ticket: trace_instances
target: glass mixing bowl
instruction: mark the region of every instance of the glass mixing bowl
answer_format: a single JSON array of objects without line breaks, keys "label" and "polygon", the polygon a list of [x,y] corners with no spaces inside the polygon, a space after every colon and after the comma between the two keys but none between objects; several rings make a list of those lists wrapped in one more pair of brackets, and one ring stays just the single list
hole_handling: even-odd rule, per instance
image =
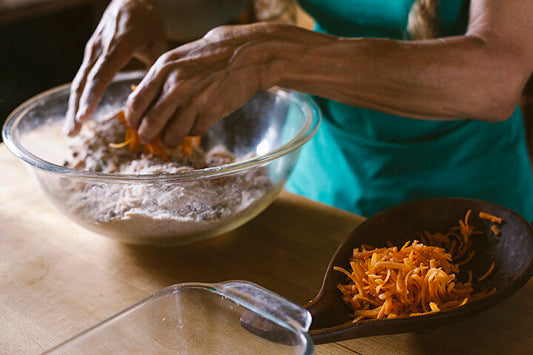
[{"label": "glass mixing bowl", "polygon": [[[301,146],[313,136],[320,122],[320,113],[313,101],[305,95],[277,88],[259,92],[240,109],[215,124],[201,140],[201,146],[206,151],[221,145],[238,157],[234,163],[177,174],[126,175],[89,172],[64,166],[72,139],[65,136],[61,131],[69,96],[69,84],[42,93],[19,106],[8,118],[3,128],[3,138],[8,150],[28,165],[40,188],[50,201],[70,219],[95,232],[127,243],[176,246],[215,236],[233,229],[248,221],[268,206],[281,191],[297,160]],[[143,72],[120,73],[108,88],[95,115],[96,121],[122,109],[132,86],[143,78]]]},{"label": "glass mixing bowl", "polygon": [[216,284],[192,283],[173,285],[160,291],[46,352],[46,354],[241,354],[257,354],[302,355],[312,354],[314,349],[308,330],[311,323],[311,316],[308,311],[272,292],[252,283],[241,281],[230,281]]}]

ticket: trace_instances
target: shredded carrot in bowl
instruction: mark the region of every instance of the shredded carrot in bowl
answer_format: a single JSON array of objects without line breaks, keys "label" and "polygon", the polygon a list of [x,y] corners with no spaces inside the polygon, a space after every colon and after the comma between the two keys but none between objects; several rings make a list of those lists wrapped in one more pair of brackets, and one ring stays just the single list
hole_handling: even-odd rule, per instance
[{"label": "shredded carrot in bowl", "polygon": [[[395,246],[380,248],[363,247],[354,249],[353,254],[349,260],[350,270],[335,265],[334,269],[346,275],[348,283],[336,285],[342,294],[344,302],[348,304],[352,310],[353,323],[366,319],[400,318],[430,314],[460,307],[471,301],[495,292],[495,288],[490,291],[474,292],[472,281],[472,271],[468,271],[469,279],[463,283],[459,282],[456,277],[459,272],[459,266],[466,264],[475,256],[475,251],[471,250],[472,236],[482,233],[469,225],[468,221],[471,211],[467,211],[464,221],[459,219],[459,225],[450,229],[447,233],[430,233],[426,231],[421,233],[422,243],[416,240],[406,242],[401,248]],[[493,262],[487,272],[477,279],[481,281],[490,276],[495,266]]]},{"label": "shredded carrot in bowl", "polygon": [[[128,147],[130,152],[137,152],[142,145],[140,141],[136,130],[132,128],[127,124],[124,111],[120,110],[116,115],[117,119],[126,126],[125,138],[123,142],[117,143],[110,143],[109,146],[116,149],[121,148]],[[165,161],[169,160],[167,152],[170,149],[164,146],[159,138],[150,143],[144,145],[142,152],[145,154],[150,154],[159,157]],[[178,147],[182,152],[183,156],[188,157],[195,148],[199,147],[200,143],[200,136],[191,137],[193,136],[187,136]]]},{"label": "shredded carrot in bowl", "polygon": [[480,218],[488,220],[494,223],[500,224],[502,223],[502,219],[499,217],[484,212],[480,212],[479,215]]},{"label": "shredded carrot in bowl", "polygon": [[[116,149],[121,148],[128,147],[130,152],[137,152],[141,146],[137,131],[128,125],[126,119],[125,112],[122,110],[116,114],[117,119],[126,126],[125,140],[120,143],[110,143],[109,146]],[[159,138],[154,141],[144,145],[142,152],[145,154],[159,157],[165,161],[169,160],[167,152],[170,148],[165,147]],[[181,150],[183,156],[188,157],[195,148],[199,147],[200,143],[200,136],[187,136],[180,144],[177,149]],[[131,90],[134,91],[137,89],[138,85],[131,85]]]}]

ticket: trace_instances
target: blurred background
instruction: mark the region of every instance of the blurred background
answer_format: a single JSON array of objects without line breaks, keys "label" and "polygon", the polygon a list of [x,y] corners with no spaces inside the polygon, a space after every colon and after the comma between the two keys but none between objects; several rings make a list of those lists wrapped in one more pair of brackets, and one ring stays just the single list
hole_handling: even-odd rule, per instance
[{"label": "blurred background", "polygon": [[108,1],[104,0],[0,0],[0,120],[2,124],[12,110],[27,99],[45,90],[72,80],[82,59],[85,43],[90,37]]},{"label": "blurred background", "polygon": [[[71,81],[81,63],[85,44],[94,30],[109,0],[0,0],[0,121],[2,125],[10,112],[27,99],[45,90]],[[526,118],[525,122],[529,140],[531,154],[533,155],[533,76],[527,86],[521,102]],[[254,0],[257,19],[267,21],[275,4],[286,2],[275,0]],[[290,21],[307,28],[311,28],[313,24],[311,19],[296,5],[290,12]],[[262,12],[269,14],[261,16]]]}]

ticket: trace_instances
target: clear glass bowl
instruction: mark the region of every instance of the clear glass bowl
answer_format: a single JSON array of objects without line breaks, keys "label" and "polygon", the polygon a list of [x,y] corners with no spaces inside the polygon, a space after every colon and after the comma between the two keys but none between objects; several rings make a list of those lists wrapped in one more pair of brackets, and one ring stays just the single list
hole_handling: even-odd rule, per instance
[{"label": "clear glass bowl", "polygon": [[[215,124],[202,139],[202,148],[208,150],[220,144],[240,158],[234,163],[178,174],[124,175],[87,172],[62,166],[69,153],[69,139],[61,131],[69,94],[69,84],[42,93],[19,106],[8,118],[3,128],[3,139],[8,149],[29,166],[41,190],[60,211],[77,223],[100,234],[128,243],[159,245],[180,245],[215,236],[238,227],[258,214],[272,202],[282,189],[297,160],[300,147],[314,135],[320,122],[319,110],[310,98],[301,94],[277,88],[259,93],[237,111]],[[96,121],[122,108],[133,84],[137,84],[143,77],[143,72],[120,73],[107,90],[95,115]]]},{"label": "clear glass bowl", "polygon": [[48,351],[47,354],[229,354],[313,354],[313,344],[307,332],[311,323],[311,316],[308,311],[271,292],[252,283],[240,281],[229,281],[224,283],[213,284],[193,283],[174,285],[162,290]]}]

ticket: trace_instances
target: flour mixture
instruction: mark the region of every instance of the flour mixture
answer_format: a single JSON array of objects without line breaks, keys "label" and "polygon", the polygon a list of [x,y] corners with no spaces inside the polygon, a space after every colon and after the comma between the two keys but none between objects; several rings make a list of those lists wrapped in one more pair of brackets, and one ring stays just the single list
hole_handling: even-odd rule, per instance
[{"label": "flour mixture", "polygon": [[[145,238],[172,238],[200,234],[219,228],[230,229],[229,225],[238,221],[247,208],[254,204],[270,203],[269,195],[275,196],[279,191],[275,191],[265,168],[257,168],[249,171],[216,178],[157,182],[126,182],[115,181],[75,183],[65,187],[65,198],[69,199],[75,210],[69,211],[94,229],[100,229],[106,234],[112,234],[120,239],[131,241],[138,237],[138,243],[153,243]],[[180,174],[203,168],[214,167],[244,159],[250,157],[237,157],[220,145],[204,152],[200,146],[181,147],[161,156],[148,152],[141,146],[132,150],[130,146],[122,144],[127,138],[126,126],[114,116],[98,123],[88,122],[78,137],[72,140],[70,157],[63,164],[68,167],[94,172],[143,175],[148,174]]]}]

